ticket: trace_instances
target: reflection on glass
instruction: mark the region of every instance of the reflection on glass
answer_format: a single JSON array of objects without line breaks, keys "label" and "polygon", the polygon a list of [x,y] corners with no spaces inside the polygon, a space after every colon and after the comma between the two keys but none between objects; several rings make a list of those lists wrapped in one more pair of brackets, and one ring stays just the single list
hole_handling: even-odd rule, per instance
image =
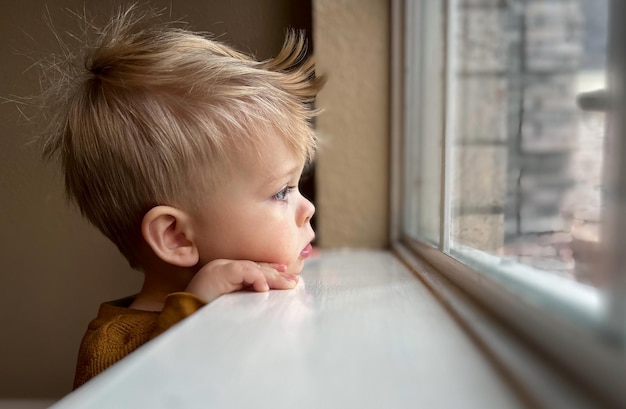
[{"label": "reflection on glass", "polygon": [[[408,114],[405,119],[405,128],[411,132],[404,147],[405,183],[404,229],[406,233],[438,246],[440,238],[442,167],[442,153],[441,136],[443,132],[443,74],[444,70],[443,61],[444,40],[441,29],[443,25],[442,8],[439,2],[430,1],[421,3],[419,11],[408,10],[408,14],[418,15],[419,24],[408,24],[411,38],[418,38],[419,42],[409,43],[406,51],[407,63],[411,68],[411,74],[408,78],[405,99]],[[407,8],[417,7],[418,2],[407,2]]]},{"label": "reflection on glass", "polygon": [[573,0],[569,1],[527,1],[493,2],[494,6],[472,6],[472,2],[458,2],[455,39],[452,44],[456,53],[456,119],[453,163],[452,190],[449,204],[452,216],[451,252],[463,255],[476,250],[496,256],[500,264],[521,264],[530,269],[550,273],[592,286],[601,286],[602,278],[592,266],[598,255],[605,121],[603,112],[582,111],[577,105],[577,96],[582,93],[604,88],[606,72],[607,0]]}]

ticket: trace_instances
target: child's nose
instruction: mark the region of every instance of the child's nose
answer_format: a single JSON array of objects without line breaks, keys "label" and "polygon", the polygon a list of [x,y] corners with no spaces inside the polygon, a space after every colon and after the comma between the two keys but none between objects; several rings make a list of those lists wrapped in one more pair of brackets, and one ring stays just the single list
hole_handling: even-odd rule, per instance
[{"label": "child's nose", "polygon": [[298,226],[303,226],[309,223],[311,219],[315,212],[315,207],[309,200],[302,196],[302,203],[300,207],[300,212],[298,219]]}]

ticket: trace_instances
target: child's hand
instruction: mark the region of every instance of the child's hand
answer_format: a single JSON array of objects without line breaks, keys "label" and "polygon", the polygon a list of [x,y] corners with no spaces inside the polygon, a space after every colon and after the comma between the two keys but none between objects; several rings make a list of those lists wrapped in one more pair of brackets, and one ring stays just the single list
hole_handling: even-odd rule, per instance
[{"label": "child's hand", "polygon": [[298,275],[285,274],[286,266],[266,263],[261,263],[245,260],[214,260],[201,268],[187,286],[186,291],[194,294],[210,302],[222,295],[246,288],[251,288],[258,292],[264,292],[270,289],[293,289],[298,282]]}]

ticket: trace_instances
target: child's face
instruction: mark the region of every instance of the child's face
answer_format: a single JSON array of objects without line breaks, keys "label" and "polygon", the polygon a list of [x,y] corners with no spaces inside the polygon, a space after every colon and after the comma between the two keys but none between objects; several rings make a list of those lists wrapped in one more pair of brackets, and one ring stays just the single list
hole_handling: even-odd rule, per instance
[{"label": "child's face", "polygon": [[217,191],[210,193],[205,205],[194,219],[197,227],[194,240],[199,249],[201,266],[216,259],[248,260],[286,265],[288,274],[299,274],[305,260],[311,253],[311,242],[315,236],[309,221],[315,212],[313,204],[302,196],[297,188],[304,164],[299,161],[282,140],[274,136],[272,141],[261,150],[261,155],[248,154],[242,155],[232,173]]}]

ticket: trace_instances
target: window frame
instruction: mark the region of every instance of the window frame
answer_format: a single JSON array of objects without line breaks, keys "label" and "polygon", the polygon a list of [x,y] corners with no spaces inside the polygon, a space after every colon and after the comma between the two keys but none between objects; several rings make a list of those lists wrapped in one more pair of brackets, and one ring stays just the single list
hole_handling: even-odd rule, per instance
[{"label": "window frame", "polygon": [[[521,341],[535,350],[534,356],[536,361],[551,362],[548,370],[557,372],[557,377],[570,380],[577,388],[582,387],[601,402],[620,407],[626,405],[623,396],[623,381],[626,377],[626,356],[623,350],[607,348],[605,342],[611,342],[611,335],[576,325],[560,316],[528,302],[481,271],[474,269],[446,254],[449,249],[446,202],[450,184],[444,182],[450,178],[450,149],[444,149],[454,131],[447,105],[453,90],[454,57],[447,48],[444,52],[445,77],[442,106],[444,129],[441,173],[444,184],[442,190],[441,211],[444,220],[441,224],[440,246],[419,241],[403,233],[404,140],[408,125],[405,121],[406,95],[404,85],[409,77],[414,59],[407,50],[406,38],[418,22],[413,19],[415,10],[428,0],[392,0],[391,123],[391,246],[394,252],[412,268],[419,278],[426,282],[464,326],[493,352],[493,337],[485,336],[481,327],[484,323],[467,317],[468,304],[458,302],[460,292],[471,300],[472,308],[486,311],[490,321],[501,323]],[[626,293],[626,279],[622,273],[615,279],[618,295],[613,320],[616,324],[613,331],[618,331],[626,309],[620,295]],[[616,143],[617,147],[609,161],[625,168],[616,167],[612,174],[617,186],[626,186],[626,161],[616,161],[621,150],[626,158],[626,143]],[[444,23],[456,20],[449,13],[455,13],[457,0],[441,0]],[[545,403],[556,400],[565,401],[556,391],[543,388],[535,398]],[[626,239],[626,222],[609,224],[616,246],[620,237]],[[625,30],[616,23],[618,13],[614,9],[610,23],[613,38],[625,38]],[[518,383],[530,384],[530,378],[508,365]],[[456,28],[452,24],[443,28],[444,44],[448,45],[448,38]],[[510,362],[511,350],[495,357],[503,366]],[[614,252],[616,257],[607,261],[607,266],[620,266],[619,252]],[[617,63],[624,67],[624,57],[620,49]],[[615,90],[621,102],[624,94],[623,87]],[[625,8],[626,5],[611,1],[611,7]],[[626,129],[625,120],[618,117],[620,129]],[[626,197],[626,192],[616,191],[622,197]],[[611,53],[620,47],[614,44]]]}]

